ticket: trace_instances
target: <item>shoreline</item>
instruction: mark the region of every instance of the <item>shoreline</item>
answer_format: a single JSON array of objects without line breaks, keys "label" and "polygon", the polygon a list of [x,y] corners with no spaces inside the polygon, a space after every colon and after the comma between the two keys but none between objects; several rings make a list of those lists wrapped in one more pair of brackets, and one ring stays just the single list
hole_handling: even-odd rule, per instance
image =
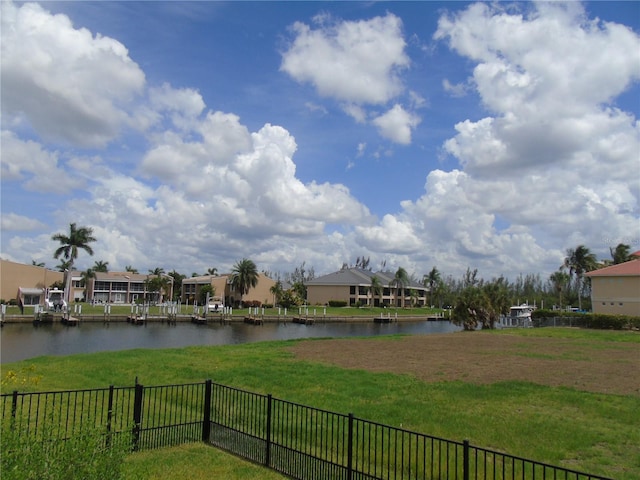
[{"label": "shoreline", "polygon": [[[405,315],[389,318],[384,317],[360,316],[286,315],[258,315],[250,317],[267,323],[363,323],[384,321],[384,323],[435,321],[451,321],[446,318],[421,315],[417,316]],[[130,323],[130,315],[72,315],[81,323]],[[47,322],[38,321],[33,315],[4,315],[3,324],[27,324],[31,323],[43,325],[55,323],[61,323],[62,315],[58,313],[52,314],[52,320]],[[192,323],[193,314],[179,314],[174,316],[160,315],[149,315],[141,320],[144,323]],[[248,315],[244,314],[236,315],[212,315],[207,317],[203,323],[244,323]]]}]

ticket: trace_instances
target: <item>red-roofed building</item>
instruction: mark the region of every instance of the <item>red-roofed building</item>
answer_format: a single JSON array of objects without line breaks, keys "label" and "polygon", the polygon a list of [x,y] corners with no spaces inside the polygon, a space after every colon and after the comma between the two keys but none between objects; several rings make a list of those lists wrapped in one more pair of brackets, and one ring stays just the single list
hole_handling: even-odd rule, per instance
[{"label": "red-roofed building", "polygon": [[592,308],[594,313],[625,315],[640,316],[640,257],[621,264],[613,265],[586,273],[591,280],[591,292]]}]

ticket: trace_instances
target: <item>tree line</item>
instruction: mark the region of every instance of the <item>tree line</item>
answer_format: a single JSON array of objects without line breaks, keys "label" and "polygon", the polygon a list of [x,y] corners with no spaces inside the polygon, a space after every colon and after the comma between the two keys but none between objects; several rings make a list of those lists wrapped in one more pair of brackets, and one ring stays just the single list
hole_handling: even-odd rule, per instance
[{"label": "tree line", "polygon": [[[461,278],[443,275],[435,266],[420,279],[410,275],[400,266],[395,273],[393,282],[396,289],[396,297],[401,291],[401,298],[405,299],[404,290],[412,280],[419,282],[429,290],[429,305],[440,309],[453,308],[455,314],[473,324],[470,313],[475,311],[476,323],[489,326],[502,314],[506,314],[510,306],[524,302],[535,303],[539,306],[562,308],[575,305],[581,310],[590,308],[590,283],[585,276],[587,272],[610,265],[622,263],[633,259],[629,244],[620,243],[610,249],[611,259],[600,260],[584,245],[567,249],[563,264],[545,280],[538,274],[520,274],[514,281],[501,276],[488,281],[478,277],[478,270],[468,268]],[[284,306],[298,304],[306,299],[306,283],[316,277],[314,269],[304,262],[293,271],[284,273],[261,272],[276,281],[271,292],[278,303]],[[53,256],[62,262],[56,267],[61,271],[71,271],[80,251],[93,255],[91,244],[96,241],[92,229],[71,223],[67,234],[54,234],[51,239],[60,243]],[[257,285],[259,273],[255,263],[251,260],[244,258],[234,265],[231,273],[233,286],[242,296]],[[172,282],[174,286],[174,298],[181,294],[182,280],[188,277],[174,270],[167,273],[161,266],[148,271],[147,283],[150,291],[165,291]],[[82,273],[85,283],[98,272],[108,272],[108,262],[96,261],[93,266]],[[342,268],[353,267],[372,270],[369,257],[361,256],[351,265],[344,263]],[[382,285],[374,275],[370,287],[372,298],[381,293]],[[204,275],[217,275],[218,269],[212,266]],[[126,272],[139,273],[132,265],[126,265]],[[381,269],[386,269],[386,262],[382,262]],[[45,266],[32,261],[34,265]],[[195,271],[191,276],[199,276]]]}]

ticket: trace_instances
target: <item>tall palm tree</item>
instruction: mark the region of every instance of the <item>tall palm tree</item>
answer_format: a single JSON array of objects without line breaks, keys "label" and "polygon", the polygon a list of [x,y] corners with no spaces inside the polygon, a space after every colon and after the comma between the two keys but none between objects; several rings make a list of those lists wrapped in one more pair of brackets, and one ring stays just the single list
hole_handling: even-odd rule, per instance
[{"label": "tall palm tree", "polygon": [[402,292],[402,296],[401,307],[404,307],[404,288],[409,285],[410,282],[408,274],[403,267],[399,267],[395,274],[394,278],[391,283],[396,286],[396,306],[398,302],[398,296],[401,290]]},{"label": "tall palm tree", "polygon": [[156,268],[152,270],[150,268],[149,271],[148,271],[150,275],[153,275],[158,277],[162,276],[165,272],[164,268],[160,267],[156,267]]},{"label": "tall palm tree", "polygon": [[441,280],[441,275],[437,268],[434,266],[427,276],[426,274],[423,278],[423,286],[429,286],[429,294],[430,296],[429,301],[431,307],[433,304],[433,295],[435,287]]},{"label": "tall palm tree", "polygon": [[610,246],[610,252],[613,260],[613,264],[618,264],[626,262],[632,259],[630,252],[630,245],[620,243],[614,249]]},{"label": "tall palm tree", "polygon": [[104,273],[108,272],[108,262],[103,261],[99,260],[101,261],[95,261],[93,266],[92,269],[94,272],[100,272]]},{"label": "tall palm tree", "polygon": [[232,270],[232,287],[239,292],[241,303],[243,297],[251,288],[255,288],[258,282],[259,275],[255,263],[251,260],[244,258],[235,264]]},{"label": "tall palm tree", "polygon": [[93,255],[93,250],[89,244],[97,240],[93,235],[93,229],[88,227],[77,227],[75,223],[71,223],[68,235],[59,233],[52,236],[52,240],[57,241],[61,244],[54,253],[54,258],[57,259],[62,255],[63,259],[68,260],[68,270],[72,271],[74,262],[77,258],[80,249],[85,250],[89,255]]},{"label": "tall palm tree", "polygon": [[591,253],[589,249],[583,245],[580,245],[574,249],[567,249],[565,261],[563,266],[569,270],[569,275],[571,278],[575,275],[576,280],[575,280],[578,297],[579,309],[582,310],[581,302],[583,287],[583,278],[584,274],[597,268],[598,263],[595,254]]},{"label": "tall palm tree", "polygon": [[282,295],[284,291],[283,288],[281,280],[277,280],[275,284],[271,287],[270,288],[270,292],[274,297],[274,305],[278,305],[280,302]]},{"label": "tall palm tree", "polygon": [[85,300],[88,300],[88,289],[90,281],[90,279],[95,278],[95,270],[89,267],[86,271],[82,272],[81,277],[82,284],[84,285],[84,290]]},{"label": "tall palm tree", "polygon": [[208,268],[207,270],[207,274],[214,276],[218,275],[217,274],[218,269],[214,267],[212,268]]},{"label": "tall palm tree", "polygon": [[562,293],[570,279],[569,275],[565,271],[559,270],[550,275],[550,280],[553,285],[559,296],[559,305],[561,311],[562,309],[562,304],[563,298]]},{"label": "tall palm tree", "polygon": [[[378,277],[374,275],[374,276],[371,277],[371,282],[369,287],[369,291],[373,300],[374,300],[374,306],[375,304],[375,297],[381,295],[383,289],[383,285]],[[381,303],[380,301],[379,304]]]},{"label": "tall palm tree", "polygon": [[137,274],[140,272],[137,269],[130,265],[126,265],[128,266],[125,266],[125,271],[130,273]]}]

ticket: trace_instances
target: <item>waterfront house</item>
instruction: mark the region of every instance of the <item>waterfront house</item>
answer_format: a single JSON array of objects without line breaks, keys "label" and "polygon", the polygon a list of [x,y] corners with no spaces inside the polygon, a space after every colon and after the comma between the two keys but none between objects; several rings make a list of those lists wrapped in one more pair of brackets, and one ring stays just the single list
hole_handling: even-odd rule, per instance
[{"label": "waterfront house", "polygon": [[[394,282],[395,273],[391,272],[374,272],[359,268],[344,268],[338,271],[322,276],[306,282],[307,292],[307,300],[310,305],[324,305],[332,301],[342,301],[351,306],[361,305],[406,307],[413,306],[425,306],[427,302],[427,296],[428,288],[412,279],[408,285],[398,287]],[[373,276],[377,278],[381,288],[380,292],[376,293],[372,291]]]},{"label": "waterfront house", "polygon": [[591,295],[593,313],[640,316],[640,259],[637,255],[633,260],[592,271],[585,274],[591,281]]}]

